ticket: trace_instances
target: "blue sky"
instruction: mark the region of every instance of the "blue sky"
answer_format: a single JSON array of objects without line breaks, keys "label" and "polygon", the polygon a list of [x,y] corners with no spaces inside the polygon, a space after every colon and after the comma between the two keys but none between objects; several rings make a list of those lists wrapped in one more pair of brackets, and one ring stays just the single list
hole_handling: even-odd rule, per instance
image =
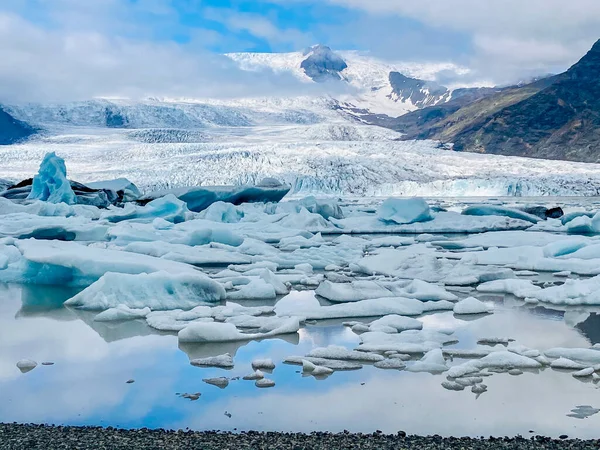
[{"label": "blue sky", "polygon": [[[260,81],[234,70],[219,54],[227,52],[284,52],[300,50],[319,42],[335,49],[363,50],[383,59],[402,61],[454,62],[469,67],[473,77],[499,83],[511,82],[532,76],[564,70],[580,58],[600,36],[600,0],[368,0],[1,0],[0,5],[0,98],[31,91],[32,96],[60,94],[63,89],[76,96],[87,96],[92,90],[106,93],[117,84],[124,91],[146,91],[159,84],[178,94],[189,92],[200,95],[199,86],[210,92],[242,93],[242,85],[261,93]],[[293,86],[290,79],[262,79],[264,91]]]}]

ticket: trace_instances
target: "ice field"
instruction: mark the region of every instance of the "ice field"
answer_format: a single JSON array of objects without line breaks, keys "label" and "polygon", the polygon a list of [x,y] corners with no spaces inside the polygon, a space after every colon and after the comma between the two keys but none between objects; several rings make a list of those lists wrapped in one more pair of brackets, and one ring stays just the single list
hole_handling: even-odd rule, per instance
[{"label": "ice field", "polygon": [[[275,180],[266,180],[239,206],[214,199],[208,208],[193,213],[187,205],[203,203],[213,190],[174,189],[135,204],[127,196],[143,196],[155,187],[180,187],[181,180],[144,185],[144,170],[120,169],[108,157],[106,171],[91,171],[93,150],[77,155],[78,144],[61,144],[60,155],[42,155],[42,145],[30,143],[2,150],[3,159],[20,150],[6,178],[35,177],[17,200],[10,190],[0,194],[0,400],[15,407],[2,409],[0,420],[80,424],[234,429],[361,431],[373,430],[469,435],[529,433],[593,437],[599,424],[597,396],[600,378],[600,239],[600,202],[594,198],[560,197],[474,199],[464,198],[407,198],[304,196],[296,183],[291,197],[275,204],[263,195],[270,189],[283,189]],[[140,184],[141,194],[124,181],[95,184],[106,191],[72,190],[67,178],[86,182],[124,175]],[[93,207],[100,194],[113,198],[111,190],[126,189],[122,207]],[[439,159],[468,157],[416,144],[396,143]],[[577,177],[594,166],[559,164],[565,177]],[[204,176],[188,168],[185,176]],[[264,170],[253,177],[273,176]]]}]

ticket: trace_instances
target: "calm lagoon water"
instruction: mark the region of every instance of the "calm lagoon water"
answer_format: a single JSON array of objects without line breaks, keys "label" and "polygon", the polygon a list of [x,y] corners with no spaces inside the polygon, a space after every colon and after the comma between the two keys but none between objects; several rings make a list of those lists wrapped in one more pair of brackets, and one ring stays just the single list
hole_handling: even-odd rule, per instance
[{"label": "calm lagoon water", "polygon": [[[489,390],[478,397],[468,389],[460,392],[448,391],[441,386],[444,375],[383,370],[367,365],[361,370],[338,372],[323,380],[302,376],[298,366],[282,364],[284,357],[305,354],[313,348],[334,344],[354,348],[360,338],[338,320],[308,325],[293,337],[228,344],[178,346],[176,335],[156,332],[141,321],[98,323],[93,321],[94,314],[65,308],[61,303],[74,293],[64,289],[0,285],[0,421],[102,426],[236,430],[311,431],[315,430],[372,432],[378,429],[391,434],[401,430],[417,434],[470,435],[529,435],[530,431],[551,436],[598,437],[600,413],[584,419],[566,416],[578,405],[600,406],[600,391],[595,383],[578,381],[567,372],[548,369],[516,376],[503,373],[484,379]],[[526,307],[510,298],[491,296],[481,298],[496,302],[496,312],[492,315],[465,320],[456,318],[450,311],[420,318],[429,328],[456,329],[460,347],[471,348],[479,337],[509,337],[524,345],[541,350],[557,346],[584,347],[600,341],[600,317],[593,311],[579,309],[566,312],[539,307]],[[252,381],[233,380],[225,390],[205,383],[201,379],[218,376],[237,377],[251,373],[251,360],[269,356],[278,365],[270,377],[277,383],[272,389],[258,389]],[[235,368],[231,370],[192,367],[189,359],[227,353],[234,356]],[[15,366],[23,358],[55,363],[23,374]],[[202,393],[198,401],[191,401],[176,394]],[[311,290],[289,294],[298,296],[313,295]]]}]

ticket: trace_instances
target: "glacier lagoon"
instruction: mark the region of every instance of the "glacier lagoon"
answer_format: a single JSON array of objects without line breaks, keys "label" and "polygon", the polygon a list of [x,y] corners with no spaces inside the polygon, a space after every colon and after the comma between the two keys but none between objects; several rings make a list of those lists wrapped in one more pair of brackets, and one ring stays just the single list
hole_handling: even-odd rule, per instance
[{"label": "glacier lagoon", "polygon": [[[352,349],[359,343],[359,337],[338,320],[305,325],[298,335],[275,339],[236,343],[178,345],[176,335],[153,330],[142,320],[113,323],[93,322],[94,313],[69,309],[60,304],[73,293],[59,288],[40,289],[1,285],[0,290],[0,404],[0,421],[132,427],[251,430],[311,431],[315,430],[372,432],[377,429],[391,433],[401,430],[411,433],[453,435],[529,435],[531,431],[550,436],[594,437],[600,423],[600,414],[585,419],[567,416],[578,405],[597,407],[598,390],[591,380],[576,380],[569,371],[559,369],[523,370],[524,374],[495,373],[484,380],[488,390],[478,396],[468,389],[458,392],[441,387],[446,375],[379,369],[366,362],[361,370],[335,372],[324,380],[302,375],[300,366],[284,364],[282,360],[291,355],[302,355],[318,347],[337,345]],[[431,314],[419,318],[428,329],[455,329],[460,343],[447,348],[472,348],[481,337],[510,337],[527,346],[542,349],[556,347],[584,347],[600,342],[600,315],[580,309],[565,312],[544,307],[524,307],[508,294],[482,298],[496,306],[495,314],[474,319],[456,317],[450,312]],[[252,372],[251,361],[263,357],[271,357],[277,366],[272,374],[264,373],[277,384],[269,389],[256,388],[253,381],[234,380],[224,389],[204,383],[203,378],[244,376]],[[189,360],[227,352],[234,356],[235,366],[232,370],[192,367]],[[26,356],[38,361],[55,363],[23,374],[15,367],[16,361]],[[195,401],[183,398],[185,393],[202,395]],[[311,290],[289,295],[312,296]],[[453,366],[462,362],[456,357]]]},{"label": "glacier lagoon", "polygon": [[[594,400],[600,378],[600,342],[597,336],[600,282],[600,201],[593,197],[550,197],[565,193],[584,195],[596,192],[595,167],[461,154],[435,148],[432,143],[311,142],[305,145],[281,143],[263,156],[265,136],[259,145],[243,141],[239,152],[226,143],[209,148],[132,144],[130,165],[124,168],[121,157],[126,148],[121,130],[111,147],[113,137],[57,142],[58,153],[66,157],[70,178],[86,181],[129,176],[145,192],[203,183],[251,183],[274,174],[294,187],[292,196],[280,203],[232,205],[218,201],[199,213],[190,211],[183,200],[168,195],[145,205],[126,204],[125,209],[0,199],[0,347],[2,358],[0,401],[11,406],[0,409],[0,421],[230,430],[375,431],[454,435],[542,434],[593,437],[599,421]],[[31,177],[51,142],[44,139],[2,149],[8,179]],[[410,185],[432,195],[431,185],[460,197],[432,197],[415,202],[397,199],[382,207],[387,195],[416,193],[401,187]],[[267,358],[276,363],[274,372],[255,373],[251,362]],[[398,165],[382,165],[383,151],[397,158]],[[490,178],[468,178],[468,169]],[[308,167],[313,171],[306,179],[297,174]],[[485,192],[495,198],[464,197]],[[457,173],[442,181],[454,165]],[[312,161],[315,149],[326,149]],[[157,169],[157,154],[165,164]],[[536,169],[541,178],[526,175]],[[558,205],[563,217],[553,217]],[[497,175],[510,168],[512,176]]]}]

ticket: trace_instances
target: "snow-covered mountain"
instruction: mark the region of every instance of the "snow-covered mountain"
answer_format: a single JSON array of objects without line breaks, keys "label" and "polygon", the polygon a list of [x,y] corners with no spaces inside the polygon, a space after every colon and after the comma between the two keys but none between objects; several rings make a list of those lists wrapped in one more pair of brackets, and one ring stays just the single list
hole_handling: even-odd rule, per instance
[{"label": "snow-covered mountain", "polygon": [[442,75],[455,74],[457,78],[468,73],[470,69],[451,63],[388,62],[357,51],[332,51],[329,47],[317,45],[303,52],[281,53],[231,53],[226,55],[239,64],[242,69],[255,71],[270,70],[277,72],[289,72],[306,83],[329,81],[347,83],[352,89],[351,93],[333,96],[349,108],[362,109],[374,114],[384,114],[395,117],[420,108],[437,104],[449,100],[454,88],[467,87],[458,85],[450,89],[438,84],[437,79]]}]

